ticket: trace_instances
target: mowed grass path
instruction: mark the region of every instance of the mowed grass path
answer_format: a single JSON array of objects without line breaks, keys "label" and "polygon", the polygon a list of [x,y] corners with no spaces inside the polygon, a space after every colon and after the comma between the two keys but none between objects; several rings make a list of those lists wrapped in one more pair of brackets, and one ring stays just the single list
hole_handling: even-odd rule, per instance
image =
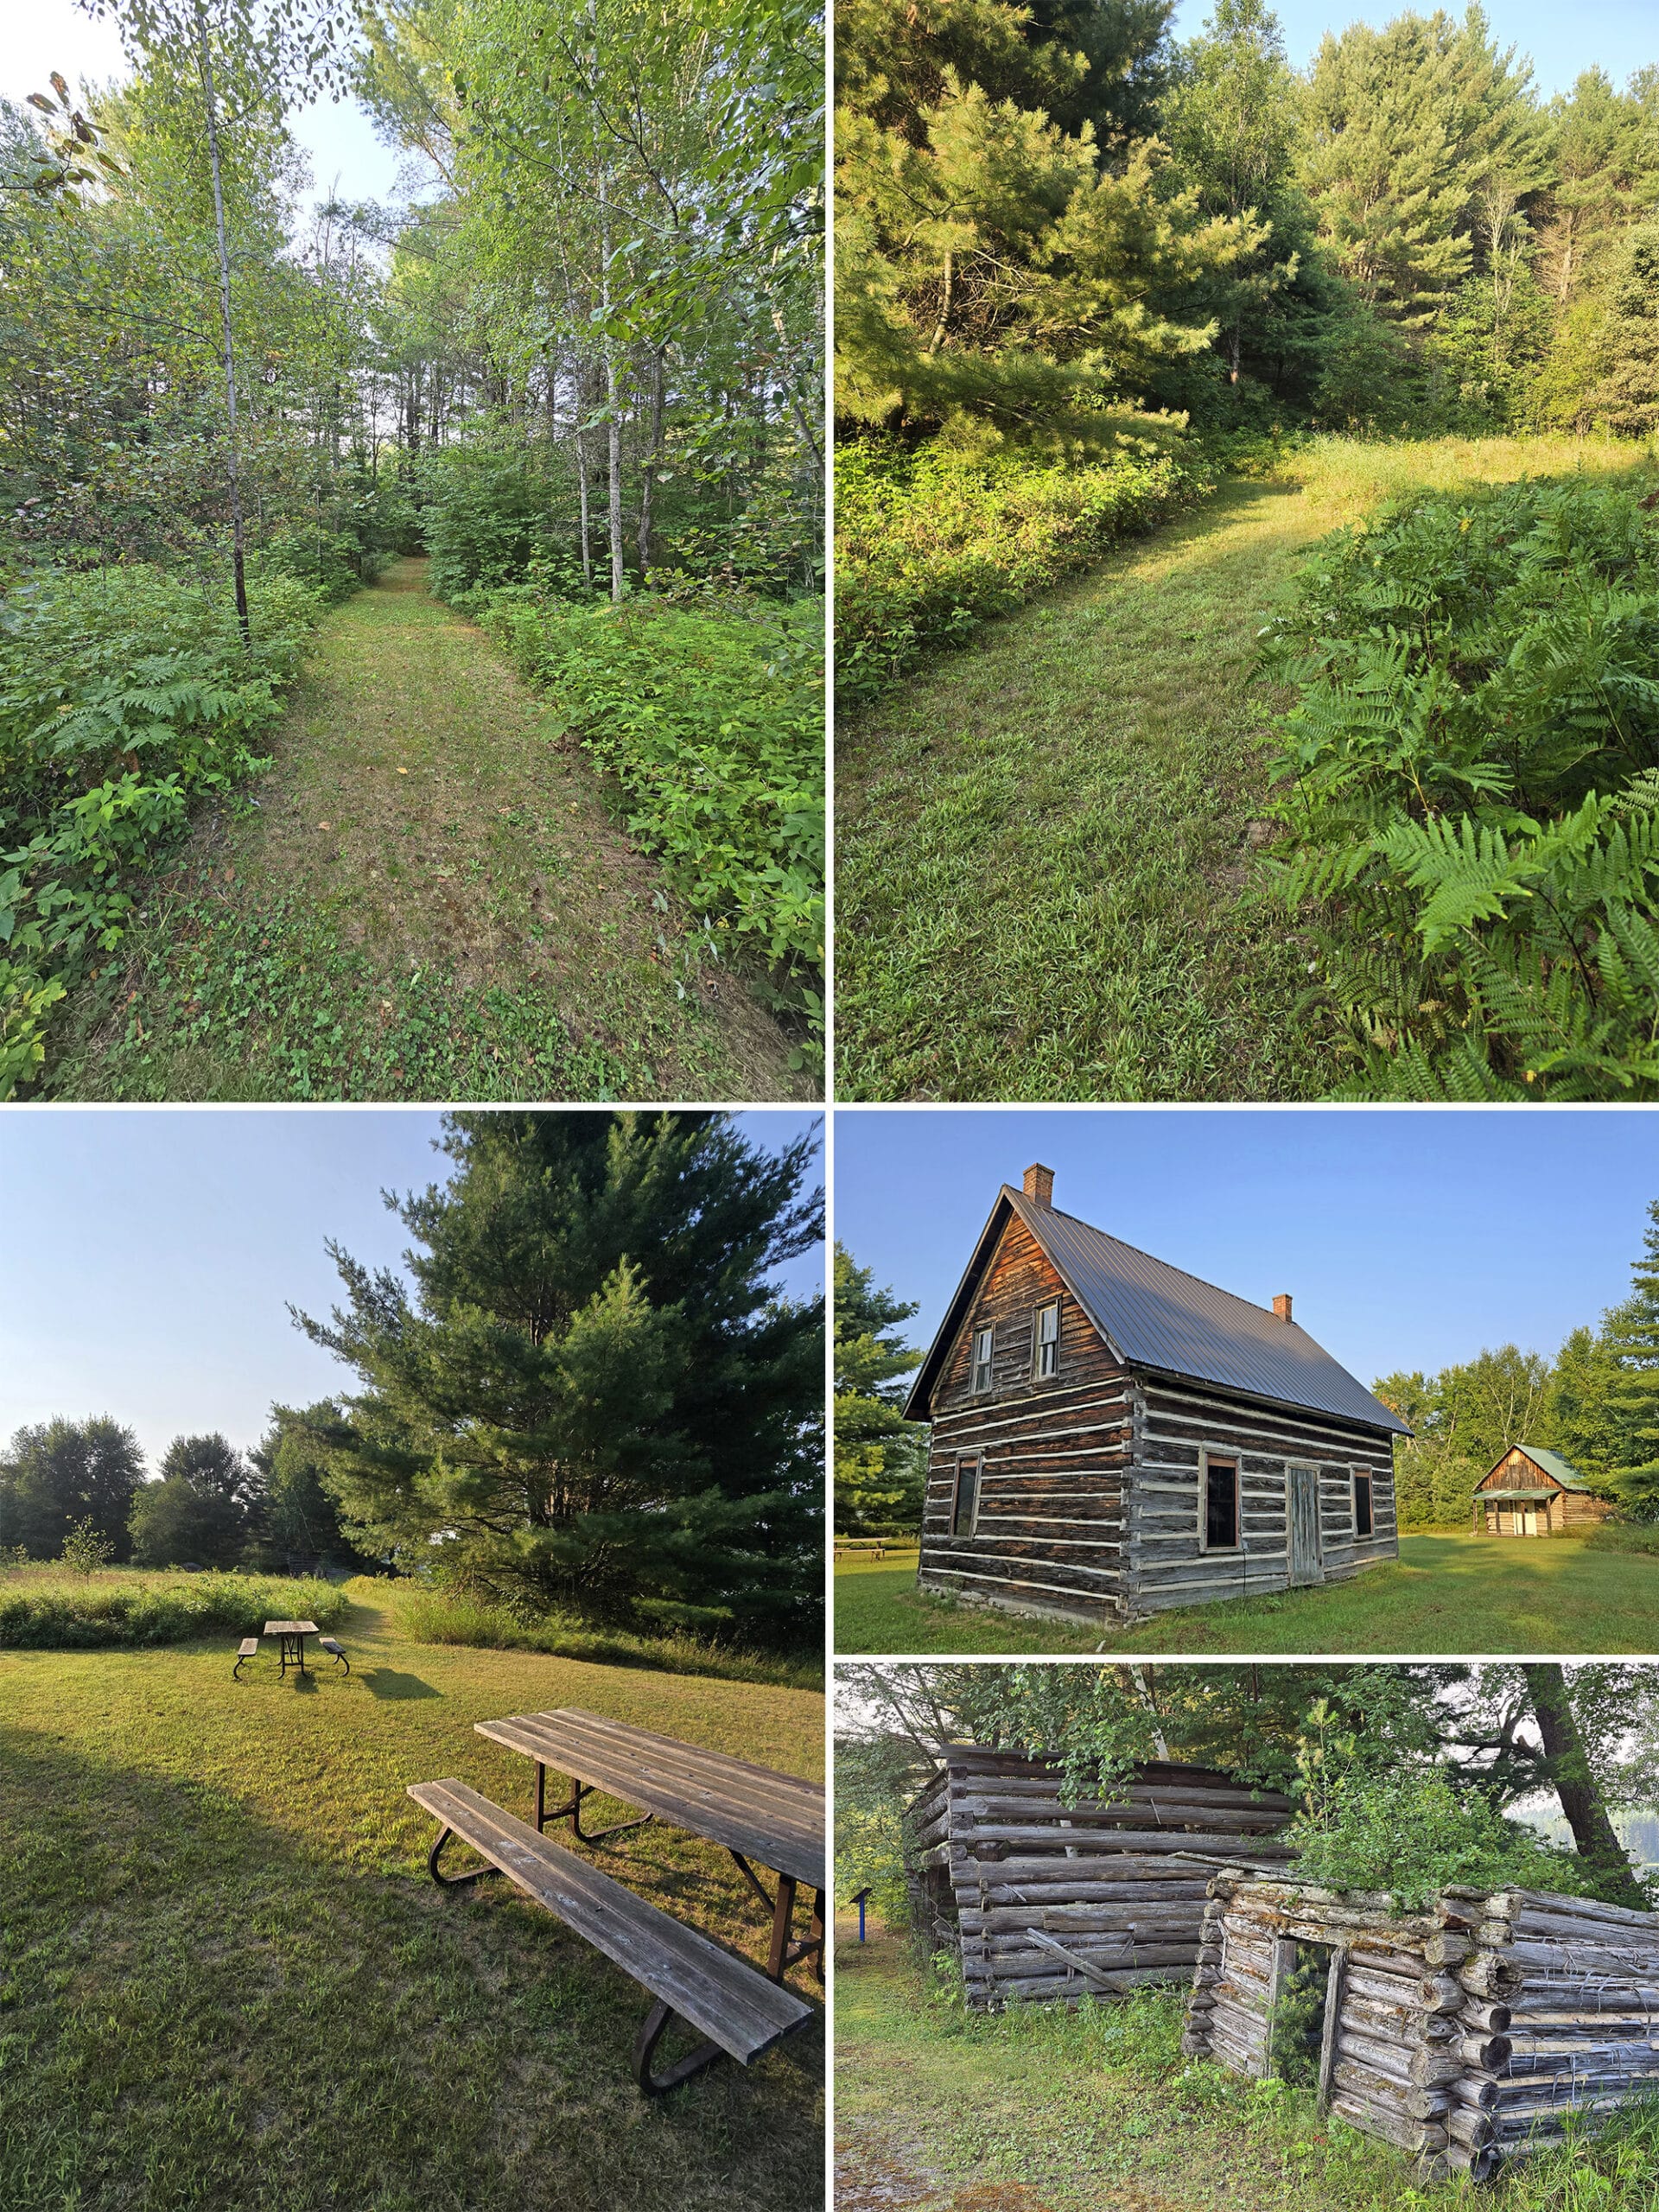
[{"label": "mowed grass path", "polygon": [[857,1099],[1272,1099],[1321,1096],[1343,1071],[1297,1009],[1310,985],[1312,950],[1262,886],[1257,855],[1272,836],[1263,742],[1286,696],[1250,683],[1259,637],[1314,539],[1405,489],[1636,464],[1639,449],[1552,438],[1458,440],[1386,447],[1333,439],[1287,463],[1282,482],[1228,482],[1204,507],[931,661],[870,711],[842,716],[837,728],[836,1011],[838,1096]]},{"label": "mowed grass path", "polygon": [[887,1652],[1148,1651],[1172,1654],[1592,1654],[1652,1651],[1659,1618],[1659,1557],[1620,1552],[1577,1537],[1506,1541],[1426,1533],[1402,1538],[1400,1558],[1334,1586],[1159,1612],[1129,1630],[1074,1627],[923,1595],[916,1589],[914,1565],[838,1565],[835,1580],[835,1648],[838,1653]]},{"label": "mowed grass path", "polygon": [[[797,1773],[822,1774],[823,1701],[816,1694],[506,1653],[410,1643],[365,1583],[341,1635],[353,1673],[323,1666],[303,1688],[267,1651],[232,1681],[233,1646],[112,1653],[0,1652],[0,2205],[23,2212],[651,2212],[815,2207],[822,2202],[823,2032],[810,2026],[750,2070],[723,2066],[664,2100],[642,2100],[629,2075],[629,2047],[650,2001],[633,1982],[504,1883],[440,1892],[424,1870],[435,1825],[404,1794],[407,1783],[452,1775],[526,1815],[533,1769],[474,1733],[477,1719],[574,1704]],[[652,1825],[599,1850],[607,1870],[760,1963],[768,1930],[728,1856],[679,1830]]]},{"label": "mowed grass path", "polygon": [[1629,2164],[1630,2189],[1611,2177],[1611,2152],[1594,2172],[1586,2154],[1545,2153],[1492,2185],[1418,2182],[1408,2158],[1319,2114],[1313,2094],[1274,2082],[1248,2084],[1211,2066],[1184,2067],[1176,2044],[1183,1993],[1175,1992],[1125,2005],[1014,2008],[999,2017],[968,2018],[930,1987],[899,1937],[881,1933],[860,1948],[854,1920],[839,1928],[836,1957],[836,2212],[1592,2212],[1592,2208],[1650,2212],[1656,2167],[1652,2144]]},{"label": "mowed grass path", "polygon": [[424,561],[405,560],[325,619],[302,684],[275,737],[273,770],[198,825],[176,861],[156,880],[78,1035],[67,1040],[52,1088],[61,1096],[169,1099],[787,1097],[806,1092],[782,1033],[738,982],[690,957],[696,933],[619,823],[620,798],[556,712],[533,696],[486,635],[427,594]]}]

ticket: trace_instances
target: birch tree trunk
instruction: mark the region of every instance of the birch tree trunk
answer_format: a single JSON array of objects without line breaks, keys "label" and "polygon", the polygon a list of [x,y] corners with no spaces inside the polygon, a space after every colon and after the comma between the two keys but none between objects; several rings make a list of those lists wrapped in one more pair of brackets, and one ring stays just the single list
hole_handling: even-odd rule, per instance
[{"label": "birch tree trunk", "polygon": [[650,566],[650,545],[656,472],[661,459],[665,405],[664,346],[653,348],[649,447],[643,468],[638,540],[639,563],[642,582]]},{"label": "birch tree trunk", "polygon": [[200,77],[204,94],[216,231],[227,416],[227,446],[235,604],[245,648],[251,649],[251,626],[245,587],[243,505],[241,494],[236,385],[229,264],[218,129],[216,92],[202,0],[195,0],[194,9]]}]

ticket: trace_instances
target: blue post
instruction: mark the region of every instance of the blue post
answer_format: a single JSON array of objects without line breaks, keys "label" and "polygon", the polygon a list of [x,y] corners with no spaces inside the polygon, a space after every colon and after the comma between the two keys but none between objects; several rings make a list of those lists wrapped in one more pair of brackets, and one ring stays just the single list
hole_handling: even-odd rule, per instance
[{"label": "blue post", "polygon": [[859,1919],[859,1942],[861,1945],[866,1941],[865,1929],[865,1898],[861,1895],[858,1900]]}]

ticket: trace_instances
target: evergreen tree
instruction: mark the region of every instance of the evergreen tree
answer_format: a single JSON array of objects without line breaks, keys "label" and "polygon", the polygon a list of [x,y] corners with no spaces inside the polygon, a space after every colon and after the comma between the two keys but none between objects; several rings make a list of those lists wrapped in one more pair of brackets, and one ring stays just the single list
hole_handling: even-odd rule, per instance
[{"label": "evergreen tree", "polygon": [[22,1546],[33,1559],[55,1559],[72,1525],[89,1518],[96,1534],[111,1541],[118,1561],[129,1558],[128,1520],[133,1497],[144,1478],[144,1460],[133,1433],[106,1415],[78,1421],[59,1419],[17,1430],[0,1465],[0,1547]]},{"label": "evergreen tree", "polygon": [[819,1195],[804,1193],[815,1147],[803,1138],[776,1157],[756,1149],[720,1114],[564,1112],[450,1115],[442,1145],[456,1166],[449,1184],[388,1202],[417,1241],[404,1260],[414,1290],[391,1270],[371,1271],[331,1244],[347,1297],[327,1324],[296,1313],[298,1325],[359,1372],[362,1388],[337,1417],[305,1421],[326,1452],[347,1534],[365,1550],[463,1577],[490,1592],[542,1609],[563,1605],[593,1618],[660,1620],[777,1645],[812,1643],[821,1624],[823,1341],[821,1304],[788,1300],[767,1280],[772,1268],[814,1248],[821,1235]]},{"label": "evergreen tree", "polygon": [[175,1438],[162,1460],[160,1480],[142,1485],[134,1497],[130,1522],[133,1560],[142,1566],[195,1565],[225,1567],[237,1563],[256,1531],[259,1487],[256,1471],[220,1434]]},{"label": "evergreen tree", "polygon": [[898,1327],[918,1310],[875,1287],[870,1269],[858,1267],[846,1249],[837,1243],[834,1257],[834,1392],[836,1528],[838,1534],[867,1537],[920,1533],[926,1478],[925,1430],[902,1418],[903,1378],[918,1366],[923,1354],[903,1341]]},{"label": "evergreen tree", "polygon": [[1586,1325],[1574,1329],[1563,1343],[1552,1370],[1539,1439],[1560,1452],[1580,1475],[1599,1484],[1618,1464],[1619,1433],[1610,1401],[1617,1376],[1616,1360],[1604,1335]]},{"label": "evergreen tree", "polygon": [[278,1405],[272,1408],[268,1432],[250,1456],[262,1484],[259,1533],[261,1548],[271,1564],[289,1572],[309,1571],[320,1563],[357,1567],[365,1563],[340,1529],[338,1506],[327,1485],[328,1459],[315,1434],[340,1418],[340,1408],[332,1402],[321,1402],[300,1411]]},{"label": "evergreen tree", "polygon": [[1613,1371],[1606,1402],[1607,1416],[1617,1431],[1616,1459],[1611,1472],[1611,1483],[1625,1503],[1643,1518],[1659,1517],[1659,1200],[1648,1208],[1649,1225],[1643,1234],[1643,1251],[1631,1268],[1631,1294],[1603,1319],[1602,1344]]},{"label": "evergreen tree", "polygon": [[1604,308],[1599,338],[1601,372],[1587,397],[1586,408],[1591,418],[1624,435],[1644,435],[1659,429],[1659,220],[1637,226],[1622,242]]}]

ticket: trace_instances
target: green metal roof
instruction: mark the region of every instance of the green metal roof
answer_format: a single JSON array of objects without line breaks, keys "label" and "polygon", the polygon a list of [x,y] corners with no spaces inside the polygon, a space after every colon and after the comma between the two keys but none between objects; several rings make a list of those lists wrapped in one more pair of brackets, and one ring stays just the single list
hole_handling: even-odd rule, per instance
[{"label": "green metal roof", "polygon": [[1552,1490],[1541,1488],[1512,1488],[1501,1490],[1484,1490],[1478,1493],[1478,1501],[1548,1500],[1559,1493]]},{"label": "green metal roof", "polygon": [[1522,1444],[1517,1447],[1534,1463],[1563,1488],[1573,1491],[1586,1491],[1590,1484],[1567,1462],[1550,1449]]}]

